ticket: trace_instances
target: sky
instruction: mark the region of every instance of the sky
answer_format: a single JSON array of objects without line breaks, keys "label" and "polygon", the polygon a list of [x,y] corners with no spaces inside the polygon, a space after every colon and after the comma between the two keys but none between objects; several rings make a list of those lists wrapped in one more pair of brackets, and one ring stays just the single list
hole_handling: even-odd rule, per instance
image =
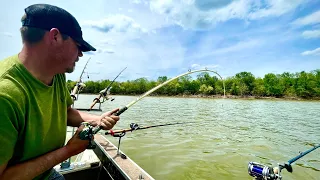
[{"label": "sky", "polygon": [[114,79],[122,69],[127,68],[116,81],[124,81],[144,78],[155,80],[160,76],[174,77],[189,70],[208,69],[216,71],[224,78],[233,76],[237,73],[245,71],[250,72],[256,77],[263,77],[268,73],[299,72],[320,69],[320,0],[174,0],[73,0],[39,0],[6,0],[1,2],[0,21],[0,60],[20,52],[22,45],[19,30],[21,24],[20,20],[27,6],[37,3],[46,3],[58,6],[70,12],[78,21],[82,28],[83,38],[98,50],[84,54],[77,63],[75,71],[67,75],[67,79],[74,80],[78,79],[86,62],[90,58],[83,81],[92,80]]}]

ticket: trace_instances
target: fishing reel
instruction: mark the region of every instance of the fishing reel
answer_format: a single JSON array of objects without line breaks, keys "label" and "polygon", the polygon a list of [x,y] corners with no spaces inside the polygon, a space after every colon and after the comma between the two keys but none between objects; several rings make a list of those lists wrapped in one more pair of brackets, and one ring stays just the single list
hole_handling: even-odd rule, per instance
[{"label": "fishing reel", "polygon": [[254,162],[249,162],[248,167],[248,172],[250,176],[255,177],[256,180],[272,180],[281,179],[281,176],[274,172],[277,171],[277,169],[264,165]]},{"label": "fishing reel", "polygon": [[93,126],[92,126],[87,122],[82,122],[84,123],[80,123],[85,126],[83,130],[81,131],[79,135],[80,137],[80,139],[85,140],[89,140],[89,144],[87,148],[88,149],[95,149],[96,147],[96,145],[93,145],[92,142],[93,137],[95,133]]},{"label": "fishing reel", "polygon": [[81,82],[77,82],[73,90],[70,95],[73,99],[75,102],[78,98],[79,94],[82,90],[82,89],[86,87],[86,86],[85,84]]},{"label": "fishing reel", "polygon": [[292,166],[287,164],[282,165],[280,164],[279,163],[278,167],[271,167],[254,162],[249,162],[248,167],[248,172],[250,176],[255,177],[256,180],[277,180],[277,179],[281,180],[282,179],[282,175],[281,177],[280,173],[282,169],[286,169],[288,172],[292,173]]},{"label": "fishing reel", "polygon": [[248,167],[248,174],[254,177],[258,180],[271,180],[282,179],[280,172],[283,170],[281,169],[285,169],[289,172],[292,173],[293,171],[291,164],[293,163],[307,154],[315,150],[320,147],[320,144],[304,152],[302,152],[297,156],[291,159],[286,163],[282,164],[278,164],[278,167],[273,167],[275,168],[270,167],[254,162],[249,162]]},{"label": "fishing reel", "polygon": [[[108,87],[107,88],[100,91],[99,93],[102,97],[103,99],[101,103],[103,103],[108,100],[110,99],[109,94],[110,96],[110,91],[112,88],[112,86]],[[111,98],[111,100],[112,101],[115,99],[113,98]]]}]

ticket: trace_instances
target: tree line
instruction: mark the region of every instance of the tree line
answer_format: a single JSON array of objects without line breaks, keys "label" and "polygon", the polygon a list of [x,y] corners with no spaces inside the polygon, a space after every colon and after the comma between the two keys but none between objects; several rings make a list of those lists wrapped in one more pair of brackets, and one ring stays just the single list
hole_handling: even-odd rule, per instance
[{"label": "tree line", "polygon": [[[265,97],[296,97],[308,99],[316,98],[320,98],[320,69],[309,72],[301,71],[303,72],[293,73],[285,72],[281,74],[268,73],[262,78],[258,77],[256,78],[251,72],[242,72],[238,73],[234,76],[226,78],[223,81],[213,74],[211,77],[209,73],[205,72],[198,74],[194,80],[190,75],[181,77],[162,87],[152,94],[157,95],[173,96],[180,95],[224,95],[224,89],[223,82],[225,85],[225,89],[226,95]],[[122,95],[139,95],[164,82],[170,79],[166,76],[160,76],[156,81],[143,78],[139,78],[135,80],[130,80],[123,82],[114,82],[112,85],[111,94]],[[109,85],[112,80],[91,81],[84,82],[86,86],[80,93],[88,93],[97,94]],[[67,82],[68,88],[70,92],[77,82],[69,80]]]}]

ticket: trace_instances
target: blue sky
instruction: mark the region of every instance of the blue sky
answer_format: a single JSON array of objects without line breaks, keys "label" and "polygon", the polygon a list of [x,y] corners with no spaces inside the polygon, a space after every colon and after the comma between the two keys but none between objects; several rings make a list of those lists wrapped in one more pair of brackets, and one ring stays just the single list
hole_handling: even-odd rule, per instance
[{"label": "blue sky", "polygon": [[90,80],[113,79],[123,68],[128,67],[119,78],[119,81],[131,80],[143,77],[150,79],[156,79],[161,76],[173,77],[185,72],[189,69],[201,69],[206,67],[217,71],[224,77],[233,76],[237,73],[244,71],[252,72],[256,77],[262,77],[267,73],[275,73],[309,71],[320,68],[320,0],[187,0],[183,1],[163,0],[93,0],[89,1],[75,0],[58,0],[46,1],[26,0],[22,1],[13,0],[1,2],[0,21],[0,59],[18,53],[22,47],[19,31],[21,25],[20,19],[24,12],[24,8],[31,4],[38,3],[47,3],[64,8],[76,17],[82,27],[84,38],[98,49],[93,53],[85,53],[76,66],[76,70],[71,74],[67,74],[67,79],[76,80],[79,76],[88,58],[92,57],[86,70],[89,74],[90,79],[84,78],[83,81]]}]

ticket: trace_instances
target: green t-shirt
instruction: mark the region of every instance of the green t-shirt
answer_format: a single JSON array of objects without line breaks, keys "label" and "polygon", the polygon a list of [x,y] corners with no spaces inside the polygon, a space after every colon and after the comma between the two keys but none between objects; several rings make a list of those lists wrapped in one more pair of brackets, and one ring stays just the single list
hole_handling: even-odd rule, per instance
[{"label": "green t-shirt", "polygon": [[[55,76],[51,86],[47,86],[31,74],[18,59],[18,55],[14,55],[4,60],[0,61],[0,147],[0,166],[8,161],[8,166],[16,164],[39,156],[64,146],[66,136],[67,120],[67,107],[72,104],[72,100],[67,90],[65,74],[59,74]],[[48,171],[35,179],[45,179],[49,173]]]}]

